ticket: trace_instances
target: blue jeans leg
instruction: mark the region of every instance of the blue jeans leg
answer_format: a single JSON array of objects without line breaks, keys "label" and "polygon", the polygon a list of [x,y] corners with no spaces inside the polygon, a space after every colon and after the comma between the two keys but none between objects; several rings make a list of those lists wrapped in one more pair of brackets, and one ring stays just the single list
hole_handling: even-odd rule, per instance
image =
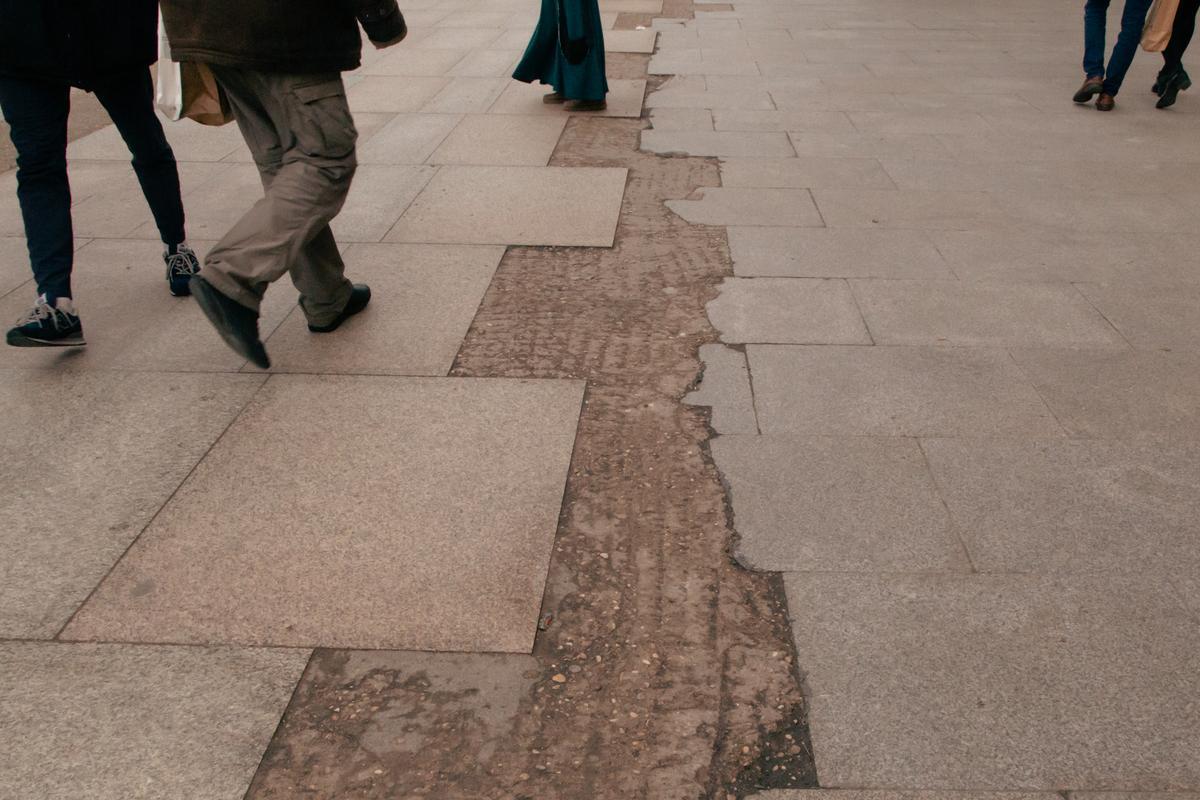
[{"label": "blue jeans leg", "polygon": [[1106,93],[1116,97],[1138,49],[1145,25],[1146,19],[1152,0],[1126,0],[1122,20],[1122,27],[1108,65],[1104,89]]},{"label": "blue jeans leg", "polygon": [[1110,0],[1088,0],[1085,6],[1084,14],[1085,32],[1085,44],[1083,66],[1086,76],[1091,77],[1104,77],[1105,73],[1104,58],[1105,54],[1106,20]]},{"label": "blue jeans leg", "polygon": [[58,297],[71,297],[71,275],[73,264],[73,232],[71,216],[71,195],[68,181],[66,154],[70,91],[69,86],[10,77],[0,77],[0,107],[10,127],[10,136],[17,152],[17,194],[22,213],[31,264],[39,293],[44,294],[52,304]]}]

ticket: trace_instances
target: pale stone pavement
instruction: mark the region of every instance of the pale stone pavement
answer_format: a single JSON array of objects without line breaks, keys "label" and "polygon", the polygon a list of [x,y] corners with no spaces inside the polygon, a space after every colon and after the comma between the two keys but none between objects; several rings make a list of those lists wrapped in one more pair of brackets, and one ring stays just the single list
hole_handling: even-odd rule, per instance
[{"label": "pale stone pavement", "polygon": [[[1200,98],[1185,95],[1172,112],[1155,111],[1149,89],[1161,59],[1141,53],[1111,115],[1069,100],[1081,79],[1082,3],[1057,0],[738,0],[688,22],[663,22],[651,72],[674,76],[647,99],[654,128],[643,136],[643,150],[720,157],[723,186],[670,205],[687,220],[727,227],[735,271],[708,310],[725,344],[705,347],[706,373],[694,402],[713,406],[713,454],[731,490],[740,561],[755,569],[784,572],[819,781],[834,800],[929,800],[1025,792],[1008,797],[1129,797],[1200,790],[1200,419],[1200,237],[1194,221],[1200,190]],[[812,791],[779,791],[771,800],[807,800]]]},{"label": "pale stone pavement", "polygon": [[[192,301],[168,296],[157,235],[118,135],[110,125],[73,142],[69,150],[78,256],[74,287],[89,345],[72,352],[4,348],[1,353],[0,570],[0,799],[242,798],[314,648],[529,654],[531,650],[584,389],[581,381],[447,378],[456,354],[507,245],[611,246],[625,188],[626,170],[548,167],[569,114],[541,103],[542,90],[509,79],[538,14],[528,0],[420,0],[403,4],[412,33],[402,46],[381,52],[366,48],[364,67],[346,79],[360,135],[360,165],[348,203],[334,225],[352,276],[374,288],[371,308],[330,336],[308,334],[287,280],[269,290],[261,327],[275,366],[269,375],[248,367],[222,344]],[[181,166],[190,241],[204,251],[261,195],[259,179],[235,125],[208,129],[186,121],[166,125]],[[34,300],[12,172],[0,175],[0,319],[14,320]],[[640,116],[646,81],[615,80],[608,116]],[[654,31],[613,33],[613,48],[651,53]],[[611,27],[619,10],[656,12],[662,0],[616,0],[604,18]]]}]

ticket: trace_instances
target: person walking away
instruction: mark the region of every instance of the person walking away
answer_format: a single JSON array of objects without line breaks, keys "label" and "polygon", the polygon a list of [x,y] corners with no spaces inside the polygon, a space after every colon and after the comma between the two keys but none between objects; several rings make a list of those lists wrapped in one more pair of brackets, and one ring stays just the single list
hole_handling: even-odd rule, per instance
[{"label": "person walking away", "polygon": [[1180,0],[1174,21],[1170,41],[1163,53],[1164,66],[1158,77],[1153,90],[1160,98],[1155,107],[1161,109],[1169,108],[1176,103],[1179,92],[1191,88],[1191,80],[1182,63],[1183,55],[1187,50],[1194,34],[1197,14],[1200,9],[1200,0]]},{"label": "person walking away", "polygon": [[571,111],[600,111],[606,108],[607,83],[602,25],[598,0],[542,0],[539,20],[523,57],[513,75],[516,80],[527,83],[542,82],[554,90],[543,97],[543,102],[550,104],[571,102]]},{"label": "person walking away", "polygon": [[395,0],[161,0],[162,14],[175,60],[207,63],[225,94],[258,169],[264,189],[264,195],[215,246],[190,286],[202,310],[229,346],[262,369],[270,364],[258,330],[259,307],[268,285],[288,273],[300,293],[300,304],[311,332],[331,332],[367,306],[371,290],[344,277],[345,267],[329,225],[343,206],[356,168],[355,146],[357,136],[340,72],[359,67],[361,54],[360,22],[377,48],[401,42],[408,30]]},{"label": "person walking away", "polygon": [[154,108],[153,87],[149,67],[157,58],[157,3],[153,0],[0,0],[0,106],[17,154],[17,190],[29,255],[38,295],[32,310],[6,333],[9,346],[80,346],[85,343],[80,316],[74,304],[71,282],[74,250],[70,190],[66,156],[71,89],[77,87],[93,92],[109,114],[132,155],[132,164],[161,236],[169,290],[173,295],[187,295],[189,280],[200,264],[186,243],[185,221],[176,162]]},{"label": "person walking away", "polygon": [[1084,13],[1085,21],[1085,51],[1083,63],[1086,77],[1084,84],[1074,96],[1074,102],[1082,104],[1090,102],[1093,97],[1097,97],[1096,106],[1100,111],[1111,111],[1115,106],[1115,100],[1139,46],[1146,19],[1152,0],[1126,0],[1122,14],[1121,29],[1106,68],[1104,60],[1107,12],[1111,0],[1087,0]]}]

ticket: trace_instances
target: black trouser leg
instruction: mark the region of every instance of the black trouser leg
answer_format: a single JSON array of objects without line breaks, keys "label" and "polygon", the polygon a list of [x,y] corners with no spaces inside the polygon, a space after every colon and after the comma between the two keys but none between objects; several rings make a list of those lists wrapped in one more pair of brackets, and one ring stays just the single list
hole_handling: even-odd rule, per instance
[{"label": "black trouser leg", "polygon": [[1187,49],[1194,34],[1197,13],[1200,9],[1200,0],[1181,0],[1175,19],[1171,39],[1163,54],[1164,60],[1164,72],[1169,72],[1181,66],[1183,56]]},{"label": "black trouser leg", "polygon": [[41,82],[18,78],[0,77],[0,108],[10,128],[10,136],[17,152],[17,194],[22,213],[31,265],[39,293],[45,295],[52,305],[60,297],[71,297],[71,275],[73,264],[73,232],[71,216],[71,194],[68,181],[66,155],[70,91],[68,85]]},{"label": "black trouser leg", "polygon": [[155,112],[153,84],[148,69],[142,69],[109,79],[95,89],[95,94],[109,114],[133,156],[132,163],[164,243],[171,246],[185,241],[185,224],[178,170],[173,152],[165,137],[161,123]]}]

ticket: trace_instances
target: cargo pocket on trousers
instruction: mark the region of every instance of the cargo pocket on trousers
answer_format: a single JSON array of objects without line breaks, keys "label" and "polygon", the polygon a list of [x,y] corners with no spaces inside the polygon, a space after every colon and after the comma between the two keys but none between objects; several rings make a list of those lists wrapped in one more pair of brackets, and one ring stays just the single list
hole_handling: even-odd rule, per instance
[{"label": "cargo pocket on trousers", "polygon": [[294,133],[298,147],[308,155],[336,159],[344,158],[352,152],[357,138],[357,132],[348,106],[344,85],[340,79],[295,88],[291,91],[298,101],[296,108],[297,118]]}]

